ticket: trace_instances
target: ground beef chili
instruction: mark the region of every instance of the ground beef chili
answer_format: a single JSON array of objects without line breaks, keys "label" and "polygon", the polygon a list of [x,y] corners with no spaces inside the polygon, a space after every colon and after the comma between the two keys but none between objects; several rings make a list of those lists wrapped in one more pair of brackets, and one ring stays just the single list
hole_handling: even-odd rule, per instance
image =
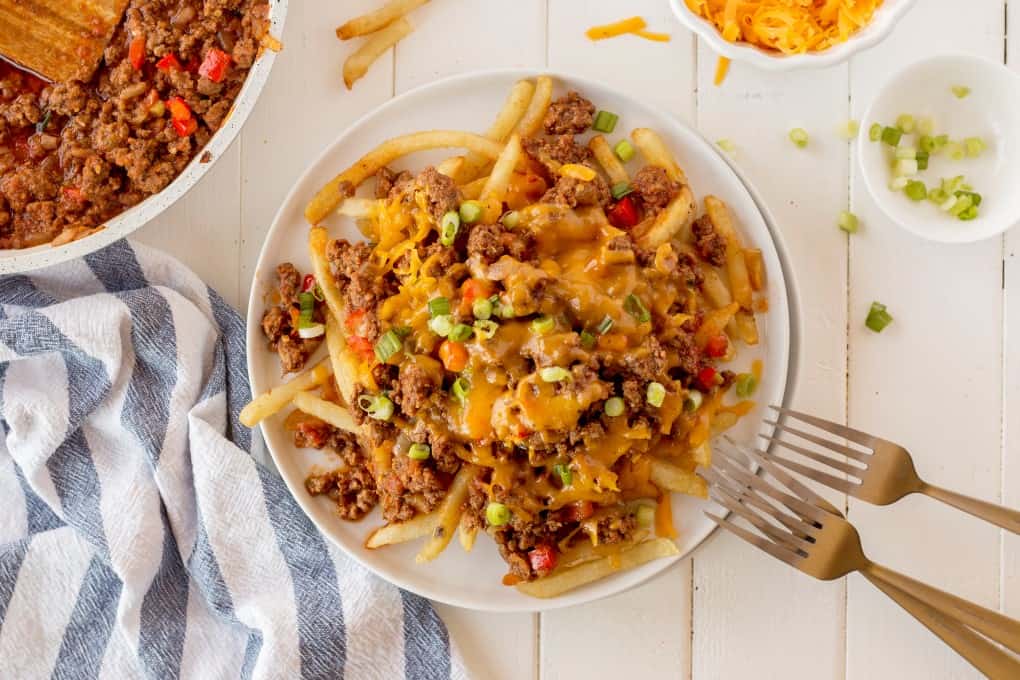
[{"label": "ground beef chili", "polygon": [[48,84],[0,61],[0,249],[18,249],[49,242],[64,232],[94,228],[169,185],[222,125],[254,61],[268,25],[268,2],[257,0],[132,0],[91,81]]},{"label": "ground beef chili", "polygon": [[[300,311],[299,295],[304,288],[314,289],[314,282],[309,278],[303,279],[295,267],[290,263],[283,263],[277,267],[278,286],[274,296],[279,301],[275,305],[268,307],[262,318],[261,327],[271,350],[278,353],[284,373],[300,371],[322,342],[322,337],[304,339],[300,337],[295,321]],[[320,323],[324,322],[324,311],[322,302],[316,300],[313,320]]]}]

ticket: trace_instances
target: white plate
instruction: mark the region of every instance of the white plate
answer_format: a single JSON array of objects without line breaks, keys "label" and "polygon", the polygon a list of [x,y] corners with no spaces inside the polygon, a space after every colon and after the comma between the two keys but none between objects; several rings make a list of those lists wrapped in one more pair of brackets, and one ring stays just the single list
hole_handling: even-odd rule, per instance
[{"label": "white plate", "polygon": [[[264,50],[252,67],[225,123],[174,181],[161,191],[108,221],[104,229],[90,236],[56,247],[46,244],[24,249],[0,249],[0,275],[29,271],[56,264],[87,255],[129,235],[156,217],[185,195],[208,171],[226,151],[236,137],[252,110],[267,80],[276,56],[272,50]],[[277,37],[282,35],[288,0],[268,0],[270,9],[270,34]],[[212,155],[211,161],[206,163],[199,161],[206,151]]]},{"label": "white plate", "polygon": [[[277,215],[264,243],[254,277],[248,312],[248,360],[253,392],[258,394],[279,383],[280,369],[276,356],[268,351],[259,327],[266,295],[274,288],[276,264],[291,260],[303,273],[309,270],[303,207],[320,186],[384,139],[418,130],[438,128],[486,129],[515,81],[538,73],[516,70],[470,74],[430,84],[390,101],[346,130],[305,173],[291,191]],[[368,531],[382,522],[378,510],[358,524],[340,521],[330,500],[310,497],[303,484],[310,469],[329,467],[326,453],[296,449],[282,426],[283,413],[263,423],[262,430],[274,460],[295,498],[320,530],[362,564],[394,584],[434,600],[468,608],[503,612],[548,610],[586,602],[618,593],[655,575],[679,559],[659,560],[548,601],[528,598],[499,582],[506,569],[492,541],[482,536],[471,554],[465,554],[455,540],[440,558],[427,565],[415,565],[414,557],[421,545],[412,544],[369,551],[362,546]],[[743,348],[735,369],[744,370],[756,356],[764,359],[765,373],[757,397],[760,404],[782,404],[787,391],[792,343],[797,335],[794,312],[795,297],[779,238],[753,195],[725,160],[698,134],[670,116],[618,94],[613,88],[571,76],[554,74],[558,93],[575,88],[601,107],[619,114],[621,123],[613,139],[638,126],[654,127],[673,149],[698,195],[715,194],[728,202],[748,242],[762,250],[768,273],[770,312],[761,318],[762,344],[753,351]],[[686,556],[712,532],[715,525],[701,513],[707,504],[692,498],[674,497],[674,515],[680,535],[677,547]],[[326,223],[334,237],[361,238],[353,224],[335,215]],[[397,167],[417,170],[450,154],[432,153],[407,159]],[[761,427],[760,409],[744,420],[742,436],[749,437]]]}]

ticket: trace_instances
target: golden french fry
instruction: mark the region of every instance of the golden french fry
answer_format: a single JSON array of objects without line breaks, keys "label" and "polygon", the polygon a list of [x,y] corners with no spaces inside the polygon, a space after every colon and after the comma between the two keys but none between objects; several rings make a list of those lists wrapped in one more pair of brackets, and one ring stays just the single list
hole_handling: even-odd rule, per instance
[{"label": "golden french fry", "polygon": [[312,263],[312,270],[317,283],[322,291],[326,303],[331,313],[339,319],[344,319],[344,306],[339,289],[330,269],[326,254],[326,250],[329,239],[327,230],[322,227],[315,227],[309,230],[309,252]]},{"label": "golden french fry", "polygon": [[708,498],[708,491],[706,482],[692,471],[690,472],[680,467],[658,459],[653,459],[650,466],[650,473],[649,478],[651,482],[661,489],[704,498]]},{"label": "golden french fry", "polygon": [[464,463],[461,467],[450,486],[445,497],[437,511],[439,519],[428,541],[416,557],[416,563],[426,563],[438,557],[450,542],[457,528],[462,512],[462,507],[467,498],[470,484],[477,474],[477,468],[473,465]]},{"label": "golden french fry", "polygon": [[692,459],[698,466],[707,467],[711,466],[712,454],[710,440],[705,440],[705,441],[691,449],[691,453]]},{"label": "golden french fry", "polygon": [[676,161],[659,135],[653,130],[646,128],[638,128],[633,130],[631,136],[634,143],[649,164],[662,167],[673,181],[686,185],[687,181],[685,174]]},{"label": "golden french fry", "polygon": [[711,423],[711,431],[713,436],[720,434],[736,425],[739,419],[738,415],[729,411],[723,411],[716,414]]},{"label": "golden french fry", "polygon": [[[526,111],[534,93],[535,87],[530,80],[522,80],[515,83],[508,98],[489,129],[484,135],[495,142],[505,142],[513,132],[516,125]],[[465,184],[477,178],[491,162],[490,158],[472,151],[467,156],[455,179],[461,184]]]},{"label": "golden french fry", "polygon": [[617,573],[635,568],[652,560],[678,555],[679,551],[671,540],[663,538],[651,540],[621,551],[618,555],[605,557],[569,568],[555,571],[549,576],[530,582],[518,584],[516,588],[525,595],[540,598],[550,598]]},{"label": "golden french fry", "polygon": [[348,90],[352,89],[355,82],[364,76],[372,65],[380,56],[413,31],[413,27],[407,19],[401,18],[376,32],[345,60],[343,67],[343,77],[345,85]]},{"label": "golden french fry", "polygon": [[341,40],[347,40],[376,32],[426,3],[430,0],[393,0],[382,7],[376,10],[354,18],[348,21],[336,29],[336,35]]},{"label": "golden french fry", "polygon": [[753,313],[745,310],[741,310],[736,313],[734,319],[737,331],[736,335],[748,345],[753,346],[759,344],[759,334],[756,321]]},{"label": "golden french fry", "polygon": [[724,202],[713,196],[706,196],[704,200],[707,214],[717,232],[723,237],[726,243],[726,269],[733,298],[746,310],[752,310],[752,288],[742,245],[739,236],[734,228],[730,211]]},{"label": "golden french fry", "polygon": [[722,308],[732,303],[732,296],[722,277],[716,268],[706,266],[702,268],[703,279],[702,290],[707,301],[715,308]]},{"label": "golden french fry", "polygon": [[459,187],[462,195],[465,200],[474,200],[479,198],[486,184],[488,183],[489,177],[485,176],[477,179],[469,183]]},{"label": "golden french fry", "polygon": [[327,401],[308,392],[299,392],[294,396],[293,403],[296,408],[305,413],[315,417],[339,429],[355,434],[359,434],[359,428],[349,411],[334,403]]},{"label": "golden french fry", "polygon": [[347,403],[353,405],[358,372],[358,362],[348,349],[339,323],[336,317],[331,313],[327,315],[326,330],[326,342],[334,374],[336,384],[341,395]]},{"label": "golden french fry", "polygon": [[371,219],[380,208],[381,201],[372,199],[353,198],[349,198],[342,204],[338,210],[338,214],[355,219]]},{"label": "golden french fry", "polygon": [[269,390],[254,399],[242,409],[239,418],[242,424],[249,428],[253,427],[266,418],[278,412],[290,403],[298,393],[312,389],[326,381],[332,374],[332,369],[328,361],[324,360],[315,366],[297,375],[287,382]]},{"label": "golden french fry", "polygon": [[419,515],[405,522],[391,523],[375,530],[368,536],[365,545],[367,549],[374,549],[388,545],[403,543],[432,535],[439,524],[440,514],[438,510],[426,515]]},{"label": "golden french fry", "polygon": [[479,198],[486,211],[486,223],[493,223],[499,218],[509,185],[516,167],[523,153],[519,136],[515,133],[509,140],[497,160]]},{"label": "golden french fry", "polygon": [[594,154],[598,162],[609,177],[612,184],[629,184],[630,180],[629,174],[608,143],[602,135],[596,135],[589,142],[589,148]]},{"label": "golden french fry", "polygon": [[552,99],[553,87],[552,77],[544,76],[539,76],[536,80],[534,93],[526,111],[518,122],[515,131],[522,139],[534,136],[540,130]]},{"label": "golden french fry", "polygon": [[456,180],[465,162],[465,156],[455,156],[448,158],[438,165],[436,168],[439,173]]},{"label": "golden french fry", "polygon": [[764,289],[765,285],[765,270],[762,253],[760,249],[744,249],[744,255],[751,285],[754,291],[760,291]]},{"label": "golden french fry", "polygon": [[467,515],[462,516],[458,530],[458,538],[462,548],[466,552],[471,552],[474,546],[478,532],[478,527],[468,528],[465,521]]},{"label": "golden french fry", "polygon": [[434,130],[409,134],[387,140],[335,177],[320,190],[305,209],[305,218],[311,225],[316,225],[334,211],[346,198],[345,191],[352,190],[374,175],[383,167],[408,154],[438,148],[464,148],[475,151],[494,159],[503,151],[503,145],[481,135],[460,131]]},{"label": "golden french fry", "polygon": [[708,311],[704,316],[702,323],[699,327],[695,334],[695,341],[699,348],[704,348],[710,339],[722,333],[739,309],[739,306],[735,301],[726,306],[718,309]]},{"label": "golden french fry", "polygon": [[638,242],[642,247],[653,250],[662,244],[667,242],[679,233],[689,227],[693,221],[696,208],[693,195],[688,187],[684,184],[672,202],[653,219],[646,221],[633,228]]}]

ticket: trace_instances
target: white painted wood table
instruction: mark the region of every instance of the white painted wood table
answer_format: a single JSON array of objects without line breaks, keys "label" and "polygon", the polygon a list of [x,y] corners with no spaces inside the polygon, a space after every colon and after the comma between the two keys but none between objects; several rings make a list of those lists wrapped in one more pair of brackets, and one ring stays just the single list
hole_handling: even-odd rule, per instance
[{"label": "white painted wood table", "polygon": [[[1020,5],[1007,14],[1006,0],[922,0],[886,43],[844,65],[821,71],[769,75],[735,63],[723,87],[712,86],[716,58],[673,19],[665,0],[435,0],[412,17],[418,29],[349,93],[341,85],[340,64],[352,47],[336,41],[332,28],[379,0],[292,1],[280,58],[265,93],[237,143],[189,195],[139,234],[140,239],[178,256],[240,309],[245,307],[256,257],[276,209],[303,168],[352,121],[398,93],[448,75],[488,67],[546,67],[595,78],[662,107],[715,139],[728,136],[738,144],[737,161],[761,191],[782,227],[801,288],[805,331],[795,406],[902,441],[914,451],[919,470],[930,482],[1020,507],[1020,233],[969,246],[940,246],[917,240],[882,218],[864,189],[851,147],[834,133],[841,123],[860,116],[883,79],[902,63],[941,51],[966,51],[1020,66],[1020,40],[1005,41],[1007,22],[1020,35]],[[641,588],[588,606],[542,615],[494,615],[439,608],[479,678],[522,680],[540,678],[974,678],[974,670],[859,577],[827,584],[815,581],[719,532],[694,554]],[[859,528],[873,558],[989,607],[1020,617],[1020,539],[916,496],[884,509],[836,497]],[[644,15],[653,29],[672,33],[668,45],[627,37],[595,44],[583,37],[586,27],[634,14]],[[873,299],[887,304],[896,322],[880,336],[864,329],[863,319]],[[835,227],[837,213],[848,206],[861,217],[862,230],[850,239]],[[810,148],[798,152],[785,136],[796,125],[813,133]]]}]

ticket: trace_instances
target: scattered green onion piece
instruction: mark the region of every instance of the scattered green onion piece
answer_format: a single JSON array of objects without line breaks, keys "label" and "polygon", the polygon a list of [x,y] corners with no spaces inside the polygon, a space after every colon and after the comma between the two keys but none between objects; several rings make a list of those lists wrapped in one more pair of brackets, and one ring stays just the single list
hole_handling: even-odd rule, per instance
[{"label": "scattered green onion piece", "polygon": [[951,211],[958,201],[959,200],[955,195],[951,195],[946,198],[946,200],[939,204],[939,208],[943,211],[947,212]]},{"label": "scattered green onion piece", "polygon": [[936,204],[940,204],[948,198],[948,194],[940,187],[934,187],[928,191],[928,200]]},{"label": "scattered green onion piece", "polygon": [[958,161],[963,160],[966,156],[966,149],[962,143],[956,141],[947,143],[946,150],[951,160]]},{"label": "scattered green onion piece", "polygon": [[614,146],[614,152],[622,162],[628,162],[634,158],[636,152],[629,140],[623,139]]},{"label": "scattered green onion piece", "polygon": [[614,131],[619,118],[617,114],[603,110],[598,112],[594,120],[593,129],[599,132],[610,134]]},{"label": "scattered green onion piece", "polygon": [[869,137],[870,141],[875,142],[879,141],[882,137],[883,131],[883,126],[878,123],[874,123],[869,129]]},{"label": "scattered green onion piece", "polygon": [[950,214],[957,217],[966,210],[973,206],[973,202],[969,196],[965,195],[956,195],[957,200],[949,211]]},{"label": "scattered green onion piece", "polygon": [[909,181],[904,190],[906,195],[913,201],[923,201],[928,195],[928,189],[922,181],[914,180]]},{"label": "scattered green onion piece", "polygon": [[963,142],[965,146],[967,157],[979,157],[986,148],[985,142],[980,137],[968,137]]},{"label": "scattered green onion piece", "polygon": [[913,116],[908,114],[902,114],[896,118],[896,126],[904,133],[909,133],[913,132],[915,125],[915,120]]},{"label": "scattered green onion piece", "polygon": [[298,295],[298,299],[300,308],[300,313],[298,323],[298,328],[308,327],[314,324],[314,307],[315,303],[314,296],[309,292],[303,292]]},{"label": "scattered green onion piece", "polygon": [[962,99],[966,97],[971,93],[971,89],[969,87],[960,85],[956,85],[951,88],[952,93],[959,99]]},{"label": "scattered green onion piece", "polygon": [[511,319],[515,318],[515,313],[513,308],[511,305],[500,302],[496,305],[496,315],[503,319]]},{"label": "scattered green onion piece", "polygon": [[804,148],[808,145],[809,139],[809,134],[802,128],[794,128],[789,133],[789,138],[798,148]]},{"label": "scattered green onion piece", "polygon": [[428,310],[431,318],[435,318],[441,316],[450,315],[451,307],[449,299],[445,297],[435,297],[428,301]]},{"label": "scattered green onion piece", "polygon": [[389,330],[381,336],[374,346],[375,353],[380,362],[386,362],[391,357],[402,349],[402,343],[400,339],[393,330]]},{"label": "scattered green onion piece", "polygon": [[981,194],[968,190],[964,191],[958,191],[954,194],[958,196],[964,195],[968,196],[972,200],[972,205],[976,207],[981,205],[982,199]]},{"label": "scattered green onion piece", "polygon": [[857,233],[859,226],[859,218],[854,214],[845,210],[840,212],[838,220],[838,224],[839,228],[849,234]]},{"label": "scattered green onion piece", "polygon": [[702,404],[705,396],[699,391],[695,390],[691,390],[687,392],[684,403],[684,410],[688,412],[695,412]]},{"label": "scattered green onion piece", "polygon": [[320,323],[313,323],[310,325],[298,327],[298,335],[303,339],[311,339],[321,337],[325,332],[325,326]]},{"label": "scattered green onion piece", "polygon": [[415,443],[410,446],[407,454],[409,458],[420,461],[428,459],[431,454],[431,450],[428,445],[420,443]]},{"label": "scattered green onion piece", "polygon": [[449,247],[453,245],[456,239],[460,226],[460,215],[455,211],[449,211],[443,217],[441,221],[440,242],[445,246]]},{"label": "scattered green onion piece", "polygon": [[929,116],[923,116],[918,119],[916,128],[919,135],[926,136],[932,135],[934,131],[934,119]]},{"label": "scattered green onion piece", "polygon": [[968,209],[962,212],[958,217],[961,221],[969,221],[977,218],[979,213],[977,205],[971,205]]},{"label": "scattered green onion piece", "polygon": [[909,182],[909,178],[900,176],[902,177],[894,177],[890,182],[890,189],[894,191],[899,191],[904,190]]},{"label": "scattered green onion piece", "polygon": [[469,224],[473,224],[481,218],[483,213],[483,208],[480,202],[473,200],[469,200],[461,204],[459,210],[459,216],[462,223]]},{"label": "scattered green onion piece", "polygon": [[489,502],[486,508],[486,519],[489,525],[494,526],[502,526],[508,523],[511,517],[511,513],[509,509],[506,505],[496,502]]},{"label": "scattered green onion piece", "polygon": [[429,328],[437,335],[444,338],[449,336],[454,326],[453,317],[448,314],[435,317],[429,321]]},{"label": "scattered green onion piece", "polygon": [[325,300],[323,291],[320,285],[316,283],[311,292],[316,301],[322,302]]},{"label": "scattered green onion piece", "polygon": [[877,333],[881,332],[893,321],[893,317],[888,313],[885,305],[877,302],[873,302],[866,319],[865,326],[871,330]]},{"label": "scattered green onion piece", "polygon": [[501,221],[502,224],[509,229],[515,229],[519,225],[520,219],[520,214],[516,211],[509,211],[502,216]]},{"label": "scattered green onion piece", "polygon": [[736,145],[732,140],[725,138],[716,141],[717,146],[724,151],[732,155],[736,150]]},{"label": "scattered green onion piece", "polygon": [[609,316],[607,314],[599,324],[596,330],[597,330],[598,334],[603,335],[609,332],[612,328],[614,324],[614,320]]},{"label": "scattered green onion piece", "polygon": [[392,330],[398,337],[402,339],[407,337],[411,335],[412,331],[411,327],[405,326],[395,326]]},{"label": "scattered green onion piece", "polygon": [[882,129],[881,136],[881,140],[886,144],[894,147],[898,145],[902,136],[902,131],[895,127],[886,126]]},{"label": "scattered green onion piece", "polygon": [[481,320],[487,320],[491,318],[494,306],[490,299],[480,298],[475,300],[472,307],[472,311],[475,318]]},{"label": "scattered green onion piece", "polygon": [[366,412],[368,416],[376,420],[387,421],[391,418],[394,412],[394,405],[392,401],[384,395],[370,396],[372,395],[362,395],[358,401],[360,407]]},{"label": "scattered green onion piece", "polygon": [[651,320],[651,314],[638,297],[633,294],[629,294],[624,301],[624,308],[627,312],[641,323],[645,323]]},{"label": "scattered green onion piece", "polygon": [[839,131],[841,136],[848,141],[853,139],[859,134],[859,123],[855,120],[848,120],[841,126]]},{"label": "scattered green onion piece", "polygon": [[531,324],[531,329],[535,334],[544,335],[554,330],[556,321],[552,317],[546,316],[540,316],[533,320]]},{"label": "scattered green onion piece", "polygon": [[944,179],[942,181],[942,188],[949,194],[955,193],[955,192],[964,188],[965,180],[965,176],[961,175],[952,178]]},{"label": "scattered green onion piece", "polygon": [[647,528],[651,527],[654,521],[655,509],[651,506],[646,504],[642,504],[637,507],[635,514],[636,521],[641,528]]},{"label": "scattered green onion piece", "polygon": [[463,405],[466,401],[468,393],[470,390],[470,384],[466,378],[462,377],[458,377],[452,385],[452,392],[455,398]]},{"label": "scattered green onion piece", "polygon": [[923,151],[918,151],[916,158],[918,165],[918,170],[920,171],[927,170],[929,165],[930,156],[929,152]]},{"label": "scattered green onion piece", "polygon": [[496,322],[489,320],[479,320],[474,323],[473,327],[476,334],[484,340],[487,340],[493,338],[499,327]]},{"label": "scattered green onion piece", "polygon": [[474,332],[472,326],[462,323],[458,323],[453,326],[448,336],[451,341],[458,342],[463,342],[471,338]]},{"label": "scattered green onion piece", "polygon": [[572,473],[569,467],[563,464],[555,464],[553,467],[553,472],[559,477],[561,482],[564,487],[570,486],[572,482]]},{"label": "scattered green onion piece", "polygon": [[611,188],[611,194],[614,200],[618,200],[627,195],[633,192],[633,190],[628,182],[622,182],[613,185]]},{"label": "scattered green onion piece", "polygon": [[914,159],[897,159],[894,165],[893,171],[895,176],[900,177],[907,177],[916,175],[918,172],[918,162]]},{"label": "scattered green onion piece", "polygon": [[897,160],[902,159],[912,160],[916,159],[917,149],[913,147],[897,147],[894,156]]},{"label": "scattered green onion piece", "polygon": [[44,115],[40,121],[36,123],[35,128],[36,133],[40,134],[44,132],[48,126],[52,116],[52,110],[47,109]]},{"label": "scattered green onion piece", "polygon": [[933,140],[935,147],[934,151],[937,153],[943,149],[948,145],[949,141],[949,137],[945,134],[934,136]]},{"label": "scattered green onion piece", "polygon": [[922,135],[918,141],[918,147],[920,152],[931,153],[935,151],[936,147],[934,139],[928,135]]},{"label": "scattered green onion piece", "polygon": [[580,343],[584,349],[593,349],[596,345],[597,340],[594,334],[586,330],[585,330],[580,333]]},{"label": "scattered green onion piece", "polygon": [[757,380],[753,374],[749,373],[742,373],[737,376],[735,383],[735,391],[737,398],[746,399],[753,395],[757,388]]},{"label": "scattered green onion piece", "polygon": [[570,371],[562,367],[545,367],[540,370],[539,375],[544,382],[551,383],[560,382],[568,380],[572,377]]},{"label": "scattered green onion piece", "polygon": [[656,408],[661,407],[664,402],[666,391],[665,387],[660,382],[652,382],[648,384],[646,392],[646,399],[647,403]]},{"label": "scattered green onion piece", "polygon": [[625,401],[620,397],[613,397],[604,402],[604,411],[607,416],[612,417],[617,417],[623,414],[625,410]]}]

